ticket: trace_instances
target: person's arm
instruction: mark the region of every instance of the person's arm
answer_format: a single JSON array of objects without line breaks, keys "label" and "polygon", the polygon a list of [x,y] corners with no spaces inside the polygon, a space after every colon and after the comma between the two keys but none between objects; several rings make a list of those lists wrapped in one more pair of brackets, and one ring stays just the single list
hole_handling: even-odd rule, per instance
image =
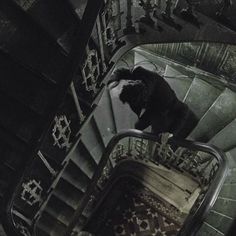
[{"label": "person's arm", "polygon": [[143,130],[149,126],[150,126],[151,122],[150,119],[150,115],[151,115],[150,111],[145,111],[143,114],[135,124],[135,128],[139,130]]},{"label": "person's arm", "polygon": [[124,68],[119,68],[121,69],[117,69],[113,74],[111,77],[111,78],[108,82],[108,86],[111,83],[116,82],[120,82],[122,80],[133,80],[132,76],[132,72],[128,69]]}]

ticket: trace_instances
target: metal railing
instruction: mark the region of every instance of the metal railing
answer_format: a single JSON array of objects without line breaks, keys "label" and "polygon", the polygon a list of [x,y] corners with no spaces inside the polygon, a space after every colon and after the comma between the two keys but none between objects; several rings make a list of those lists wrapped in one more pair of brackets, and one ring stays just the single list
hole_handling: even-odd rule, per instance
[{"label": "metal railing", "polygon": [[[226,157],[222,152],[215,147],[202,143],[184,140],[177,140],[174,138],[170,138],[169,134],[163,134],[158,137],[151,134],[136,130],[129,130],[120,133],[113,137],[109,143],[103,156],[99,166],[98,171],[94,176],[93,184],[90,187],[90,197],[88,196],[89,201],[85,204],[83,209],[80,209],[80,213],[87,212],[89,208],[93,205],[93,201],[97,202],[98,198],[91,193],[94,188],[105,189],[108,185],[116,166],[127,160],[132,160],[146,163],[150,162],[156,165],[163,165],[170,169],[178,170],[184,174],[189,176],[198,182],[201,189],[200,193],[184,222],[182,227],[178,235],[185,236],[194,235],[201,225],[209,211],[214,204],[217,198],[221,188],[227,175],[228,170]],[[78,212],[77,216],[81,215]]]}]

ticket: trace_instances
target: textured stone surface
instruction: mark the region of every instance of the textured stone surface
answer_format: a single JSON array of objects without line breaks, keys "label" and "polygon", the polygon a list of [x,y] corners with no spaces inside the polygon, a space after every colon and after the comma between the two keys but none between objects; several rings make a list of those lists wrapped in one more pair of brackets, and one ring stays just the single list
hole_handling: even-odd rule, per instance
[{"label": "textured stone surface", "polygon": [[97,128],[92,120],[90,120],[90,121],[87,125],[86,130],[85,128],[82,132],[82,141],[83,143],[93,156],[96,162],[98,163],[103,153],[104,149],[104,145],[100,135],[97,129]]},{"label": "textured stone surface", "polygon": [[227,233],[230,227],[233,222],[233,220],[229,218],[225,217],[214,212],[211,212],[208,216],[206,220],[205,221],[209,224],[214,226],[215,228],[223,233]]},{"label": "textured stone surface", "polygon": [[197,233],[196,236],[221,236],[224,235],[212,227],[206,224],[203,224],[203,225]]},{"label": "textured stone surface", "polygon": [[177,96],[180,100],[183,100],[192,82],[193,81],[186,76],[186,75],[172,67],[168,66],[167,65],[165,72],[164,77],[171,87],[175,92]]},{"label": "textured stone surface", "polygon": [[230,123],[213,137],[209,142],[209,143],[214,145],[222,149],[223,150],[228,150],[233,147],[236,146],[236,139],[235,141],[236,133],[236,119],[235,119]]},{"label": "textured stone surface", "polygon": [[192,139],[205,142],[209,141],[212,137],[232,121],[236,116],[236,94],[230,90],[226,88],[217,99],[215,102],[209,109],[202,118],[195,129],[194,130],[190,135]]},{"label": "textured stone surface", "polygon": [[101,135],[105,144],[107,144],[110,139],[114,134],[116,132],[116,128],[114,123],[114,119],[112,110],[111,103],[108,92],[109,91],[105,90],[101,99],[99,103],[98,102],[98,106],[95,111],[94,116],[99,129]]},{"label": "textured stone surface", "polygon": [[223,199],[217,199],[217,200],[214,206],[213,205],[213,210],[217,212],[221,213],[232,218],[236,217],[236,201],[231,201]]},{"label": "textured stone surface", "polygon": [[221,91],[210,84],[200,79],[196,76],[192,83],[186,96],[184,101],[191,109],[196,115],[199,118],[201,118],[218,97],[220,95]]},{"label": "textured stone surface", "polygon": [[117,131],[118,132],[122,130],[131,129],[129,128],[134,128],[134,125],[137,119],[137,116],[133,113],[128,104],[124,104],[120,101],[119,97],[122,87],[126,82],[123,82],[122,80],[118,86],[110,90],[111,100],[114,114]]}]

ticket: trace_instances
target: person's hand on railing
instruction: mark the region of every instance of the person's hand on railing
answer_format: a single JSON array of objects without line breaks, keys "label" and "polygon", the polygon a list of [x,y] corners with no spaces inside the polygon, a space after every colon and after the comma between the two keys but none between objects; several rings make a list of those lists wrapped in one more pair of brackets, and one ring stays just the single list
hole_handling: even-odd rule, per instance
[{"label": "person's hand on railing", "polygon": [[111,89],[117,86],[121,80],[132,80],[132,73],[129,69],[123,68],[119,68],[121,69],[117,69],[111,76],[111,78],[107,83],[108,87],[111,83],[115,83],[112,85],[111,85],[110,89]]}]

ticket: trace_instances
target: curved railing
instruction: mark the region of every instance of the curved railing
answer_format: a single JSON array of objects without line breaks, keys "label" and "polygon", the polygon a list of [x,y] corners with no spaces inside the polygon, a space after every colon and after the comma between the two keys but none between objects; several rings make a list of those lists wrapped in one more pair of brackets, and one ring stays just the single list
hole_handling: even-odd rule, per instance
[{"label": "curved railing", "polygon": [[178,235],[185,236],[194,235],[201,225],[201,224],[216,200],[227,174],[228,169],[225,155],[215,147],[202,143],[184,140],[177,140],[174,138],[169,138],[169,134],[163,134],[158,137],[151,134],[136,130],[129,130],[120,133],[113,137],[109,143],[103,156],[97,173],[95,174],[93,183],[90,187],[90,198],[88,195],[87,202],[77,215],[78,217],[89,209],[93,205],[93,201],[96,201],[98,197],[92,193],[95,188],[105,189],[109,182],[115,168],[120,163],[131,159],[146,163],[151,162],[157,165],[161,164],[161,165],[181,171],[184,174],[189,175],[197,181],[201,189],[199,196],[193,205],[181,228]]}]

